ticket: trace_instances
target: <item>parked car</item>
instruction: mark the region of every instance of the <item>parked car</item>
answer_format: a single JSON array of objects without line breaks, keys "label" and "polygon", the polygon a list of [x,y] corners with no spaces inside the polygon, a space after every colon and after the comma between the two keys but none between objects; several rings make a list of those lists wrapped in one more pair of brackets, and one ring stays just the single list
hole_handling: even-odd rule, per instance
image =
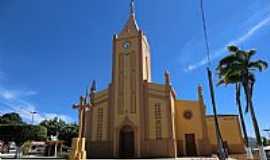
[{"label": "parked car", "polygon": [[[270,160],[270,146],[265,146],[264,149],[265,152],[267,157],[267,160]],[[259,156],[259,149],[258,148],[254,148],[253,151],[255,156]]]},{"label": "parked car", "polygon": [[12,142],[8,142],[8,152],[11,153],[16,153],[16,149],[17,147],[15,142],[11,141]]},{"label": "parked car", "polygon": [[3,153],[4,145],[4,141],[1,141],[0,139],[0,153]]},{"label": "parked car", "polygon": [[29,154],[37,154],[41,155],[45,154],[46,146],[46,142],[32,141],[31,146],[31,148]]},{"label": "parked car", "polygon": [[265,146],[267,147],[264,147],[265,152],[266,152],[267,159],[270,160],[270,146]]}]

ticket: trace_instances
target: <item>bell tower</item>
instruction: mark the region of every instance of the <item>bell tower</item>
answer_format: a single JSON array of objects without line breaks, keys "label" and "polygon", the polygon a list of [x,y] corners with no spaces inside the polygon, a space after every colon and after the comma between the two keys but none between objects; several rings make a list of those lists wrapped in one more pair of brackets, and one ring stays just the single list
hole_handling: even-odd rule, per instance
[{"label": "bell tower", "polygon": [[127,22],[122,30],[119,34],[114,35],[113,40],[113,61],[112,82],[115,89],[115,95],[117,110],[118,113],[122,114],[126,112],[135,113],[137,109],[136,104],[136,93],[138,93],[140,88],[144,81],[151,82],[151,67],[150,48],[145,35],[139,28],[136,21],[135,14],[135,10],[134,1],[131,1],[128,21]]},{"label": "bell tower", "polygon": [[[118,140],[121,128],[127,126],[130,128],[143,128],[143,124],[144,122],[143,118],[144,96],[143,98],[144,90],[144,82],[151,82],[151,65],[150,48],[146,37],[143,32],[139,28],[136,21],[135,14],[135,9],[134,0],[131,0],[128,20],[123,28],[120,33],[113,36],[113,63],[112,80],[113,106],[114,110],[113,115],[113,124],[114,128],[119,128],[114,130],[114,141],[116,141],[114,148],[114,155],[119,155],[119,145]],[[138,129],[134,134],[134,152],[137,156],[140,155],[140,151],[141,141],[144,134]]]}]

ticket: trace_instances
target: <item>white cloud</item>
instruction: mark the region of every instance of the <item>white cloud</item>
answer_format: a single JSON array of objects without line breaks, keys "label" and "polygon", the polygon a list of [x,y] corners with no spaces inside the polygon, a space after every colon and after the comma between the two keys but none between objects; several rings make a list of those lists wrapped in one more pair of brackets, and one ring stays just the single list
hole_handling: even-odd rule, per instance
[{"label": "white cloud", "polygon": [[12,90],[6,89],[2,87],[0,89],[0,98],[6,99],[7,100],[16,99],[20,99],[24,97],[32,96],[37,94],[37,92],[30,90]]},{"label": "white cloud", "polygon": [[[250,39],[250,38],[264,27],[269,24],[270,24],[270,16],[268,16],[257,23],[248,29],[248,31],[240,37],[234,40],[231,40],[226,46],[230,44],[233,44],[238,45]],[[199,61],[193,64],[188,65],[184,70],[186,72],[188,72],[196,69],[207,64],[208,63],[208,59],[207,56],[205,56]],[[226,53],[226,48],[222,48],[215,50],[211,56],[211,60],[213,61],[214,60]]]},{"label": "white cloud", "polygon": [[[208,57],[206,56],[198,62],[193,64],[188,65],[184,70],[186,72],[192,71],[198,68],[207,64],[208,62]],[[219,57],[225,53],[226,52],[225,48],[221,48],[219,49],[218,49],[214,52],[213,53],[211,56],[211,60],[213,60]]]},{"label": "white cloud", "polygon": [[55,117],[57,117],[67,122],[74,122],[74,120],[69,116],[63,114],[59,114],[50,112],[43,112],[37,109],[37,107],[29,102],[27,102],[23,100],[16,100],[15,102],[13,98],[12,102],[5,102],[0,100],[0,104],[4,104],[6,109],[1,111],[1,115],[2,114],[10,112],[15,112],[19,114],[23,119],[24,120],[29,123],[32,123],[32,113],[30,112],[35,112],[37,113],[33,115],[34,117],[34,124],[37,124],[46,119],[52,119]]},{"label": "white cloud", "polygon": [[8,91],[2,91],[4,92],[0,92],[0,96],[1,96],[6,99],[8,100],[11,99],[15,98],[17,96],[13,93]]},{"label": "white cloud", "polygon": [[48,119],[52,119],[56,117],[57,117],[67,122],[73,122],[73,119],[70,117],[66,115],[53,113],[44,113],[43,116],[44,114],[43,118]]},{"label": "white cloud", "polygon": [[30,90],[9,90],[2,87],[0,89],[0,98],[1,114],[2,114],[10,112],[14,112],[18,113],[22,117],[24,121],[30,123],[32,122],[32,115],[31,112],[37,112],[37,113],[33,115],[34,117],[34,123],[36,124],[46,119],[51,119],[55,117],[61,118],[63,120],[69,122],[73,122],[72,118],[66,115],[54,113],[49,113],[38,110],[36,105],[25,99],[30,97],[37,94],[37,92]]},{"label": "white cloud", "polygon": [[63,120],[69,122],[74,122],[74,120],[70,117],[66,115],[49,112],[43,112],[39,110],[38,109],[38,108],[34,103],[29,100],[32,96],[39,94],[35,91],[26,89],[9,89],[4,86],[1,82],[6,79],[5,73],[0,70],[0,114],[3,114],[11,112],[15,112],[19,114],[23,119],[25,121],[28,123],[32,123],[32,116],[31,112],[36,112],[38,113],[34,115],[34,123],[36,124],[46,119],[51,119],[55,117],[61,118]]},{"label": "white cloud", "polygon": [[259,30],[268,24],[269,24],[270,20],[270,16],[267,17],[259,22],[251,28],[248,31],[248,32],[241,37],[236,40],[235,40],[229,43],[235,44],[239,44],[247,40],[252,36]]}]

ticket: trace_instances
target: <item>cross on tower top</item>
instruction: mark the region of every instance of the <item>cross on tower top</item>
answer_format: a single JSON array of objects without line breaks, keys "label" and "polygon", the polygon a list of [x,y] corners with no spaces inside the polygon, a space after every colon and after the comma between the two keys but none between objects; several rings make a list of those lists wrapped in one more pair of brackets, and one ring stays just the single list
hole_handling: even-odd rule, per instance
[{"label": "cross on tower top", "polygon": [[130,5],[130,15],[136,16],[135,15],[135,0],[131,0]]}]

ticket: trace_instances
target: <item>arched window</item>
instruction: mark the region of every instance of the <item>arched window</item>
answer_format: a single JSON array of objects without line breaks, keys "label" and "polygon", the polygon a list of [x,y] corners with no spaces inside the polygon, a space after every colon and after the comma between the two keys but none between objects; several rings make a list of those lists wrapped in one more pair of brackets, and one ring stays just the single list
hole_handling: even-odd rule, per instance
[{"label": "arched window", "polygon": [[158,104],[155,104],[155,123],[156,135],[156,139],[161,139],[162,137],[162,118],[161,114],[162,115],[161,111],[161,107],[160,103],[156,103]]},{"label": "arched window", "polygon": [[102,134],[103,130],[103,108],[98,108],[97,113],[97,131],[96,135],[97,133],[96,138],[97,136],[97,141],[102,141],[102,137],[103,133]]}]

